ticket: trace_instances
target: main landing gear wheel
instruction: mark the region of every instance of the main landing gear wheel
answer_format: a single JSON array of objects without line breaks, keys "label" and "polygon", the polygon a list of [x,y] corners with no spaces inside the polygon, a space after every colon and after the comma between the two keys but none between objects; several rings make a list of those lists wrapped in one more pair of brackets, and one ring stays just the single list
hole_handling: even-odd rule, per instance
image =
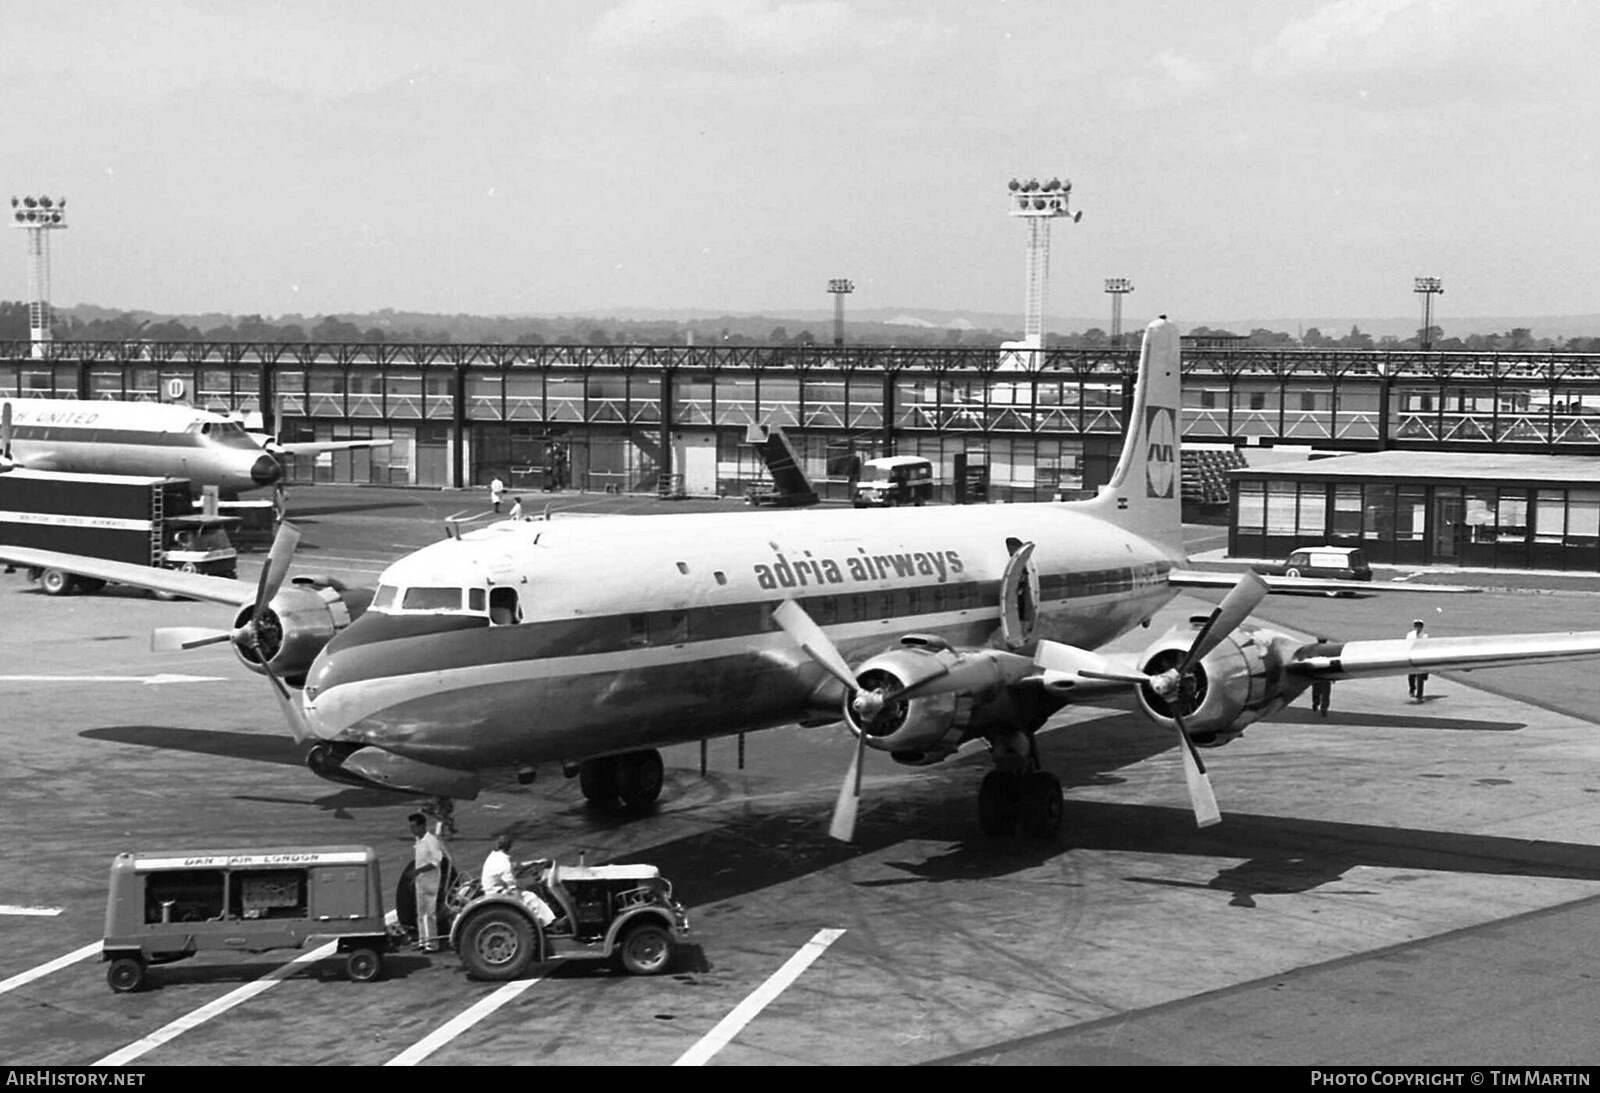
[{"label": "main landing gear wheel", "polygon": [[986,774],[980,786],[978,801],[979,825],[984,834],[993,837],[1009,836],[1016,830],[1021,808],[1021,779],[1015,774],[998,770],[993,770]]},{"label": "main landing gear wheel", "polygon": [[1048,838],[1058,833],[1061,826],[1063,810],[1062,786],[1058,778],[1048,771],[1032,771],[1022,780],[1020,807],[1020,823],[1022,836],[1029,838]]},{"label": "main landing gear wheel", "polygon": [[614,807],[617,800],[617,761],[615,756],[581,761],[579,768],[579,779],[581,791],[588,802],[599,807]]},{"label": "main landing gear wheel", "polygon": [[630,753],[617,757],[615,788],[625,809],[637,812],[646,810],[656,802],[664,785],[664,765],[659,752],[654,749]]},{"label": "main landing gear wheel", "polygon": [[664,785],[664,764],[658,751],[651,749],[584,761],[579,764],[580,788],[586,800],[598,807],[610,809],[618,807],[618,802],[629,811],[644,811],[656,802]]}]

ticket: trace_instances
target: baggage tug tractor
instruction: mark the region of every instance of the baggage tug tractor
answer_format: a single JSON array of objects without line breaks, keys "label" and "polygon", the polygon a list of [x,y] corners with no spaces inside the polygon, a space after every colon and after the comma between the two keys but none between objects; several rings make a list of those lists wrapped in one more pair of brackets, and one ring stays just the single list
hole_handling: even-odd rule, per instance
[{"label": "baggage tug tractor", "polygon": [[371,847],[350,845],[307,848],[232,849],[121,853],[112,862],[102,953],[110,988],[118,994],[136,990],[146,981],[148,966],[183,960],[205,952],[257,952],[302,947],[310,940],[336,940],[350,979],[364,983],[378,977],[395,940],[386,923],[377,855]]},{"label": "baggage tug tractor", "polygon": [[450,940],[470,976],[498,982],[518,978],[533,963],[546,960],[611,959],[627,974],[656,975],[669,970],[675,945],[689,929],[685,909],[672,898],[672,887],[654,865],[561,866],[540,858],[517,866],[517,881],[545,900],[557,917],[549,926],[543,928],[518,892],[485,893],[476,879],[460,886],[452,896]]},{"label": "baggage tug tractor", "polygon": [[[238,556],[225,530],[240,523],[239,517],[195,512],[189,480],[115,475],[77,474],[14,469],[0,475],[0,545],[82,555],[92,558],[234,578]],[[29,575],[50,596],[101,589],[107,582],[54,568],[28,568]]]}]

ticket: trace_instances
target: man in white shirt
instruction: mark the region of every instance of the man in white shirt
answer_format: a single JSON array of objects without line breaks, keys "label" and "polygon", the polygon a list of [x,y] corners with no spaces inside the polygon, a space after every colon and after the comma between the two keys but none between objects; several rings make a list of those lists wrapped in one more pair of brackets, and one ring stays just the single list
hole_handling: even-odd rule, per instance
[{"label": "man in white shirt", "polygon": [[515,840],[511,834],[501,834],[496,841],[496,848],[486,858],[480,875],[484,894],[517,894],[541,927],[548,927],[557,917],[548,904],[535,892],[522,889],[516,878],[515,868],[508,854]]},{"label": "man in white shirt", "polygon": [[495,514],[499,514],[501,510],[502,498],[504,487],[502,480],[496,475],[492,480],[489,486],[489,491],[491,495],[492,509]]},{"label": "man in white shirt", "polygon": [[[1428,677],[1428,673],[1415,673],[1408,675],[1408,686],[1410,695],[1415,702],[1420,703],[1424,701],[1424,687]],[[1427,638],[1423,620],[1417,619],[1413,621],[1412,628],[1405,636],[1408,643]]]},{"label": "man in white shirt", "polygon": [[438,836],[428,828],[426,814],[414,811],[408,818],[414,841],[414,884],[418,933],[418,947],[428,952],[439,951],[443,946],[437,928],[437,905],[446,856]]}]

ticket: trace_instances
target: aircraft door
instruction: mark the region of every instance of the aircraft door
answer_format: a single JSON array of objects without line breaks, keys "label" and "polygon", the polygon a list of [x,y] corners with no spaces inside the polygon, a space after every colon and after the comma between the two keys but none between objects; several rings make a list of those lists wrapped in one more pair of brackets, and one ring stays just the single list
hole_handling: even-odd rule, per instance
[{"label": "aircraft door", "polygon": [[1006,646],[1015,649],[1027,643],[1032,637],[1037,620],[1040,591],[1038,571],[1033,561],[1034,543],[1024,543],[1014,538],[1008,538],[1006,544],[1011,556],[1004,573],[1001,585],[1001,636]]}]

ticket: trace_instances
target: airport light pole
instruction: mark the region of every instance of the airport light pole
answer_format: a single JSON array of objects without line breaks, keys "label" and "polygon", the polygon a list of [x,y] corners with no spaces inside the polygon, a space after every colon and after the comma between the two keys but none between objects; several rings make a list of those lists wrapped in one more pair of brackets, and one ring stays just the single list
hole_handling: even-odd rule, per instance
[{"label": "airport light pole", "polygon": [[1013,177],[1008,184],[1009,215],[1027,220],[1029,228],[1027,252],[1027,290],[1025,308],[1024,338],[1021,343],[1006,343],[1011,348],[1042,349],[1042,315],[1049,274],[1050,221],[1068,216],[1075,223],[1081,219],[1081,212],[1074,214],[1068,209],[1072,182],[1054,179],[1041,183],[1036,179],[1020,180]]},{"label": "airport light pole", "polygon": [[1431,349],[1431,338],[1433,326],[1433,296],[1443,294],[1442,280],[1436,277],[1416,277],[1414,281],[1414,293],[1422,295],[1422,327],[1419,340],[1421,350],[1426,351]]},{"label": "airport light pole", "polygon": [[834,326],[833,345],[840,347],[844,346],[844,297],[854,291],[854,284],[850,279],[836,278],[828,281],[827,291],[834,296]]},{"label": "airport light pole", "polygon": [[12,196],[13,217],[12,226],[28,232],[29,276],[29,316],[32,356],[36,359],[44,359],[51,336],[49,249],[47,231],[67,228],[64,218],[65,199],[31,195],[20,198]]},{"label": "airport light pole", "polygon": [[1122,340],[1122,328],[1123,296],[1135,290],[1132,281],[1126,278],[1106,278],[1104,284],[1106,293],[1112,295],[1112,310],[1111,339],[1113,346],[1120,347]]}]

